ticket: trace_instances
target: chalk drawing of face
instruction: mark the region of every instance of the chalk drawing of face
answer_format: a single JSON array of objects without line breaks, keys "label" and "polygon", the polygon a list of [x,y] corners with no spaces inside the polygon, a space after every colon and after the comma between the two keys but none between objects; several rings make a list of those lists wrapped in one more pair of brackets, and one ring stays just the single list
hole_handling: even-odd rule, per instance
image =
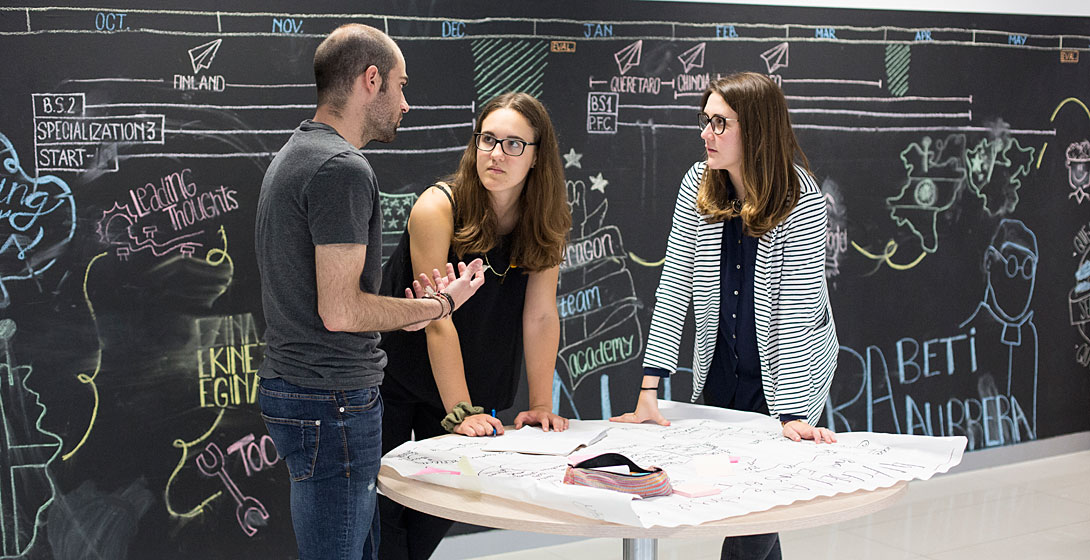
[{"label": "chalk drawing of face", "polygon": [[1026,314],[1032,299],[1038,258],[1036,237],[1021,221],[1005,219],[1000,223],[990,245],[985,250],[984,267],[988,285],[989,303],[1004,319],[1015,322]]},{"label": "chalk drawing of face", "polygon": [[1069,184],[1072,190],[1067,198],[1074,198],[1079,205],[1085,200],[1090,199],[1090,141],[1084,139],[1082,142],[1072,143],[1066,151],[1066,165],[1069,171]]}]

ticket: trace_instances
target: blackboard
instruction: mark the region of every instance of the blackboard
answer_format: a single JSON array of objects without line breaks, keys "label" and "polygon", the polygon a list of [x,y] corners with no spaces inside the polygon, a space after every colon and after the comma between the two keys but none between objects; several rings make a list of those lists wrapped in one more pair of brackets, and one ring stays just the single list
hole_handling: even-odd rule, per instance
[{"label": "blackboard", "polygon": [[[1071,18],[636,2],[376,2],[251,3],[225,12],[209,1],[153,9],[122,1],[79,8],[29,4],[0,8],[0,46],[5,54],[0,117],[0,228],[0,343],[3,347],[0,452],[0,556],[34,558],[291,558],[294,550],[287,504],[287,477],[256,413],[254,375],[263,354],[263,327],[252,239],[258,185],[271,158],[298,122],[313,115],[312,54],[321,37],[343,22],[362,22],[389,31],[407,58],[409,111],[396,143],[366,147],[384,193],[385,243],[394,244],[415,195],[454,168],[482,101],[509,88],[539,94],[558,126],[574,217],[558,298],[563,330],[554,394],[557,408],[570,417],[597,418],[629,409],[632,403],[678,182],[702,151],[695,126],[696,102],[709,79],[740,69],[765,73],[782,83],[798,136],[830,204],[827,273],[842,349],[825,422],[836,429],[969,436],[973,450],[1090,430],[1090,71],[1090,20]],[[674,400],[689,398],[689,352],[667,390]]]}]

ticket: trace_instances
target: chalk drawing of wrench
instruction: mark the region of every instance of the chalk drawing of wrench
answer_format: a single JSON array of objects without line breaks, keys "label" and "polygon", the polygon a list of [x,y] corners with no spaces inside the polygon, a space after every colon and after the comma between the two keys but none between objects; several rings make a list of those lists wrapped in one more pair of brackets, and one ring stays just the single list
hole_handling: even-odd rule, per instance
[{"label": "chalk drawing of wrench", "polygon": [[202,474],[209,477],[218,476],[236,502],[236,517],[239,524],[247,536],[252,537],[258,530],[256,525],[252,520],[251,514],[255,514],[263,521],[268,519],[269,515],[264,505],[254,498],[243,495],[237,486],[227,473],[223,452],[214,442],[210,442],[196,459],[197,466]]}]

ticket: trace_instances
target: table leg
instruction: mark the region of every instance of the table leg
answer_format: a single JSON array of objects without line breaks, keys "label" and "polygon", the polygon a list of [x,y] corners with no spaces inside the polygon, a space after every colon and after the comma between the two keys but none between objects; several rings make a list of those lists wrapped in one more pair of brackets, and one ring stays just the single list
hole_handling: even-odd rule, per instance
[{"label": "table leg", "polygon": [[649,538],[623,538],[623,560],[657,560],[657,539]]}]

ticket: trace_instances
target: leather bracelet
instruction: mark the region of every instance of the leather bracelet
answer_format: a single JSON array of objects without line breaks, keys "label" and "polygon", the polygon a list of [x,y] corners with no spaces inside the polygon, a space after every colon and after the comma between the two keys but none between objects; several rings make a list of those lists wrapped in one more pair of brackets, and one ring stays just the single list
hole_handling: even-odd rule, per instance
[{"label": "leather bracelet", "polygon": [[455,308],[453,297],[448,293],[440,291],[438,295],[442,296],[447,300],[449,310],[448,315],[452,315]]},{"label": "leather bracelet", "polygon": [[797,418],[795,419],[784,422],[785,421],[781,421],[781,426],[785,426],[790,423],[793,422],[800,421],[800,422],[804,420],[800,418]]},{"label": "leather bracelet", "polygon": [[432,321],[440,320],[445,317],[445,311],[442,298],[439,297],[435,294],[431,293],[424,296],[435,301],[437,301],[440,305],[440,313],[435,317],[430,320]]},{"label": "leather bracelet", "polygon": [[657,391],[658,389],[657,385],[656,387],[641,387],[641,391]]}]

